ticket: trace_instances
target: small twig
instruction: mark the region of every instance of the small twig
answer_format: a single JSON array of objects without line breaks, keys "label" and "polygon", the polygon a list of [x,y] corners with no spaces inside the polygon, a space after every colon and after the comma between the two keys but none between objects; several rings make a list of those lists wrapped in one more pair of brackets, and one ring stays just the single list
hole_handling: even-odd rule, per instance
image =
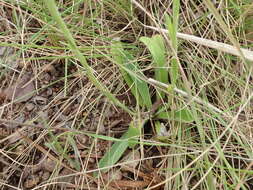
[{"label": "small twig", "polygon": [[[225,113],[223,111],[209,103],[203,100],[198,97],[193,97],[186,92],[175,87],[173,90],[177,93],[181,95],[186,98],[192,98],[192,100],[202,105],[206,106],[216,112],[221,114],[225,115]],[[149,78],[148,81],[149,83],[154,84],[164,89],[166,90],[164,91],[168,91],[166,89],[170,88],[168,87],[170,86],[166,84],[159,81],[155,80],[151,78]]]},{"label": "small twig", "polygon": [[[181,33],[177,32],[177,37],[182,39],[197,43],[198,44],[202,45],[222,51],[233,55],[240,56],[241,56],[240,52],[235,47],[224,43],[218,42],[211,40],[199,37],[192,35]],[[240,49],[244,56],[247,60],[253,61],[253,51],[247,49],[241,48]],[[168,30],[145,25],[143,24],[145,27],[153,30],[165,33],[168,33]]]}]

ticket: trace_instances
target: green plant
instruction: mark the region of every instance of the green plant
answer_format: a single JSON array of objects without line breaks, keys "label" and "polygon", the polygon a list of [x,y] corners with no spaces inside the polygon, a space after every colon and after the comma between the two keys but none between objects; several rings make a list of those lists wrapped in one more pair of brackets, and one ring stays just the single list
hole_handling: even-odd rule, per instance
[{"label": "green plant", "polygon": [[[131,123],[127,132],[121,137],[121,141],[115,143],[99,162],[99,168],[108,168],[101,171],[106,171],[118,161],[128,147],[134,148],[137,143],[133,143],[129,146],[128,140],[141,135],[141,130],[148,119],[155,117],[158,119],[172,120],[176,122],[183,122],[188,123],[194,120],[189,110],[185,108],[181,109],[168,111],[170,108],[170,104],[166,105],[161,103],[157,106],[151,102],[151,94],[150,94],[146,78],[139,68],[138,63],[134,59],[130,52],[126,51],[123,44],[119,41],[114,41],[111,46],[112,60],[113,58],[114,63],[118,65],[123,78],[130,89],[136,100],[138,106],[142,108],[146,108],[151,115],[146,116],[142,114],[137,114],[141,116],[134,119]],[[179,11],[179,1],[175,1],[173,8],[174,12],[173,22],[171,21],[169,16],[167,16],[168,28],[172,30],[169,36],[172,40],[172,48],[175,53],[171,61],[171,68],[170,73],[168,67],[166,49],[164,40],[161,35],[156,35],[150,38],[148,37],[141,37],[140,41],[146,45],[151,54],[153,60],[152,64],[155,73],[154,78],[158,81],[167,84],[169,83],[169,73],[172,83],[172,88],[167,92],[174,92],[173,90],[176,85],[179,73],[177,57],[177,52],[178,44],[176,35]],[[156,102],[158,102],[165,99],[165,92],[158,90],[156,94]],[[160,121],[156,121],[156,128],[158,134],[161,129],[162,130]]]}]

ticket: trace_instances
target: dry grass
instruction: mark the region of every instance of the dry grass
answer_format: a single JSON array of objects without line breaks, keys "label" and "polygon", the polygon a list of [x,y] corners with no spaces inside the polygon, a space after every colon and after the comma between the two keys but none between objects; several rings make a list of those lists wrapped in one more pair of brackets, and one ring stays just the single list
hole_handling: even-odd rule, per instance
[{"label": "dry grass", "polygon": [[[74,38],[79,52],[85,57],[93,75],[102,86],[96,85],[87,74],[87,70],[73,51],[71,45],[60,30],[43,1],[28,1],[0,0],[0,157],[0,189],[162,189],[253,189],[252,172],[253,156],[252,152],[253,120],[252,98],[253,94],[252,75],[253,51],[252,24],[252,2],[246,0],[240,1],[209,1],[202,2],[197,0],[181,1],[178,28],[178,50],[174,48],[165,26],[165,12],[172,17],[174,0],[158,1],[90,0],[85,2],[76,0],[58,1],[59,10],[66,25]],[[133,57],[132,62],[139,62],[139,69],[134,76],[148,83],[154,110],[165,108],[169,110],[185,109],[189,110],[193,118],[192,122],[184,123],[171,118],[165,120],[149,114],[153,111],[139,105],[125,81],[119,65],[115,63],[110,49],[113,39],[120,39],[128,53]],[[165,41],[168,74],[171,82],[171,64],[175,58],[179,64],[178,78],[175,86],[154,80],[154,66],[152,58],[148,50],[139,40],[142,36],[150,37],[156,34],[162,35]],[[115,165],[106,167],[107,172],[98,167],[99,160],[106,154],[111,146],[128,130],[131,123],[147,115],[151,117],[143,127],[139,139],[130,141],[136,144],[135,148],[128,148]],[[167,95],[160,103],[155,100],[157,90],[163,90]],[[113,103],[104,91],[105,87],[120,103]],[[165,132],[158,135],[156,125],[157,121],[161,123]],[[137,75],[142,72],[145,76]]]}]

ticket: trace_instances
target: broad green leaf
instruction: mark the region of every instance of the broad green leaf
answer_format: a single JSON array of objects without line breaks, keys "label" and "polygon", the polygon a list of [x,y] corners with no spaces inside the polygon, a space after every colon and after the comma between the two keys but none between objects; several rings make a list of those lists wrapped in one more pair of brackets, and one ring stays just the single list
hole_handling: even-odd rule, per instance
[{"label": "broad green leaf", "polygon": [[125,50],[124,50],[121,42],[114,42],[111,47],[111,50],[112,56],[116,64],[120,65],[120,71],[123,77],[127,84],[131,89],[132,94],[133,94],[141,106],[146,106],[148,109],[151,108],[152,104],[148,86],[146,82],[144,80],[140,79],[140,77],[144,78],[145,77],[138,66],[138,64],[130,54]]},{"label": "broad green leaf", "polygon": [[[130,75],[133,82],[134,83],[134,87],[137,88],[137,90],[141,99],[142,100],[144,105],[149,109],[152,107],[152,103],[149,91],[148,84],[144,81],[139,79],[134,75],[130,72],[127,73]],[[140,68],[136,65],[130,63],[125,66],[130,70],[132,70],[136,72],[136,73],[139,72],[139,77],[140,75],[143,79],[145,77],[143,73],[141,71],[140,73]],[[134,88],[132,89],[135,90]]]},{"label": "broad green leaf", "polygon": [[193,116],[189,110],[185,108],[186,109],[183,109],[175,111],[163,111],[159,113],[158,113],[156,117],[160,119],[174,120],[175,121],[184,122],[189,123],[194,121],[194,120]]},{"label": "broad green leaf", "polygon": [[[142,42],[146,45],[150,52],[153,58],[155,69],[155,79],[159,81],[167,84],[168,82],[168,74],[166,60],[166,53],[165,48],[164,41],[161,35],[156,35],[151,38],[145,37],[141,37],[140,40]],[[161,97],[164,98],[165,94],[162,92],[160,92]],[[157,93],[157,98],[160,99],[160,97]]]},{"label": "broad green leaf", "polygon": [[[138,137],[140,134],[140,130],[139,126],[136,126],[132,123],[134,123],[133,121],[130,125],[128,130],[120,139],[124,141],[119,141],[115,142],[112,146],[99,162],[99,168],[109,167],[114,165],[114,164],[118,162],[118,161],[121,157],[128,147],[135,148],[133,147],[137,144],[135,143],[129,143],[129,139]],[[100,170],[104,172],[105,172],[109,170],[109,168],[105,169]],[[97,175],[96,173],[95,175]]]}]

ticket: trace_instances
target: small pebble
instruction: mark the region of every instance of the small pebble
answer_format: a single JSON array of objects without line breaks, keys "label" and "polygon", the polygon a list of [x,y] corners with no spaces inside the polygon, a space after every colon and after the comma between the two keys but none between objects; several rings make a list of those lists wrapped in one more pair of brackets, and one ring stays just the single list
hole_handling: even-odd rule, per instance
[{"label": "small pebble", "polygon": [[53,92],[52,88],[48,88],[46,94],[48,95],[46,96],[50,96],[54,93]]},{"label": "small pebble", "polygon": [[56,72],[56,71],[55,67],[51,64],[50,64],[43,66],[43,70],[47,72],[52,72],[50,73]]}]

